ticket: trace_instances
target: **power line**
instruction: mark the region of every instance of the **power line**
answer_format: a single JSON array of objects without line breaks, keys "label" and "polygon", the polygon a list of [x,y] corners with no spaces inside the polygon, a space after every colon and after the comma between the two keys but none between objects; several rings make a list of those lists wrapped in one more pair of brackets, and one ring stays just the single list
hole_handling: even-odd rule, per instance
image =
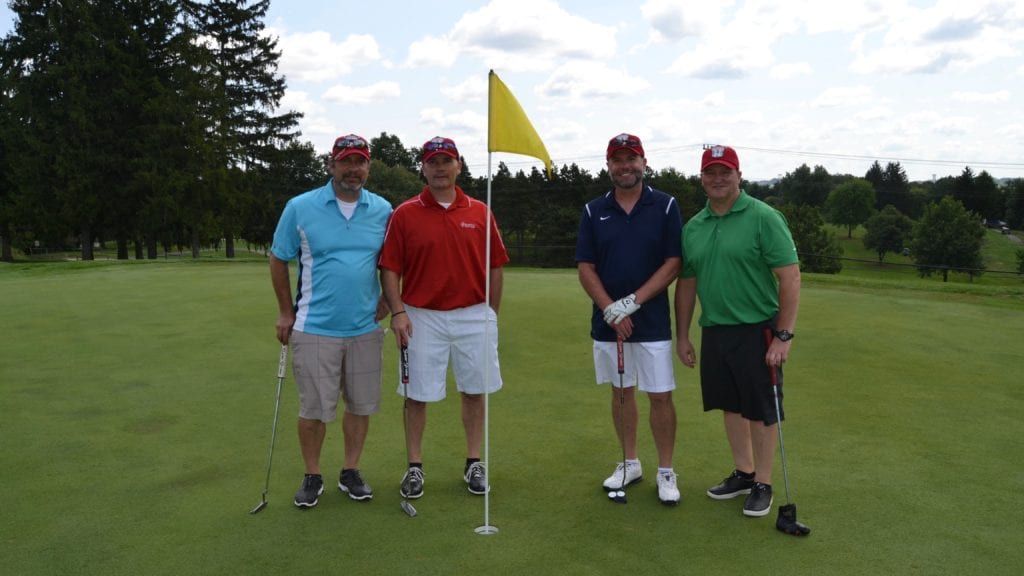
[{"label": "power line", "polygon": [[[740,144],[729,144],[743,151],[753,151],[783,156],[865,161],[897,162],[901,164],[990,168],[1024,169],[1024,162],[1004,162],[958,159],[938,159],[835,152],[823,152],[752,146],[747,146]],[[704,142],[674,146],[647,148],[647,155],[677,152],[695,152],[704,148]],[[596,154],[553,159],[555,166],[575,164],[580,165],[589,162],[600,162],[604,160],[601,155]],[[539,161],[527,159],[516,161],[501,160],[510,168],[537,165]],[[474,164],[470,167],[480,166],[485,169],[487,164]]]}]

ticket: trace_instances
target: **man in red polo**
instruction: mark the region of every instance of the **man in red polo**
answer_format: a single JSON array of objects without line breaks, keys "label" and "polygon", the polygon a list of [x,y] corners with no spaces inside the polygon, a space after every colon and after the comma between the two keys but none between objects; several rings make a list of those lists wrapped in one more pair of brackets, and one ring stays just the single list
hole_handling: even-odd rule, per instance
[{"label": "man in red polo", "polygon": [[[487,205],[466,195],[455,182],[463,163],[453,140],[437,136],[423,145],[422,168],[427,184],[419,195],[401,204],[393,213],[387,229],[379,263],[383,290],[392,314],[391,326],[399,346],[408,345],[407,444],[410,465],[401,482],[401,495],[406,498],[419,498],[423,493],[422,443],[427,403],[443,400],[446,394],[446,372],[450,360],[462,401],[462,418],[466,436],[467,456],[463,478],[472,494],[485,494],[488,489],[486,471],[479,458],[484,429],[484,392],[496,392],[502,385],[497,354],[497,317],[502,291],[502,266],[509,260],[494,218],[489,218]],[[490,274],[490,299],[485,303],[485,274]],[[490,254],[485,257],[488,232],[490,236]],[[399,383],[399,393],[405,395],[405,386]],[[485,338],[488,352],[484,354]]]}]

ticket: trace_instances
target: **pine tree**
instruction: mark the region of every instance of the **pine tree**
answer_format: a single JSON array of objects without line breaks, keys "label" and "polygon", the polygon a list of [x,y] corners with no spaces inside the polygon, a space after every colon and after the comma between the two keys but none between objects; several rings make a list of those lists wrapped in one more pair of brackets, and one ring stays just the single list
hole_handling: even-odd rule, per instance
[{"label": "pine tree", "polygon": [[[301,114],[294,112],[274,114],[286,89],[285,79],[276,72],[280,56],[275,39],[263,34],[265,17],[270,0],[210,0],[203,2],[189,0],[181,3],[187,15],[185,22],[208,40],[206,44],[207,57],[200,67],[212,82],[212,97],[202,108],[212,122],[209,138],[211,146],[209,160],[202,184],[219,216],[218,223],[224,235],[226,256],[234,257],[234,234],[240,227],[246,204],[244,172],[257,166],[264,166],[273,159],[274,150],[284,147],[299,135],[294,131]],[[199,227],[193,229],[193,255],[197,256]]]}]

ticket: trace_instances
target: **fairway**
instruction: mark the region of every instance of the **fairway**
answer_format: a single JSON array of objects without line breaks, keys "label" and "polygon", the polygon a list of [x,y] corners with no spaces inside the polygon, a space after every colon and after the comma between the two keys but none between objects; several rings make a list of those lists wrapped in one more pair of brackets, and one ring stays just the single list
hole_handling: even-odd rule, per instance
[{"label": "fairway", "polygon": [[[276,305],[265,262],[99,262],[0,266],[0,321],[5,337],[0,355],[0,547],[5,575],[224,574],[744,574],[1018,574],[1024,561],[1022,516],[1013,503],[1024,490],[1023,453],[1024,298],[1017,289],[1007,296],[866,286],[806,275],[792,355],[787,367],[785,440],[794,501],[813,534],[802,540],[774,531],[775,511],[763,520],[743,517],[741,500],[714,502],[703,493],[732,470],[719,414],[702,412],[696,371],[676,365],[678,423],[676,462],[683,502],[673,509],[658,504],[654,479],[656,457],[641,399],[640,453],[646,477],[628,490],[628,505],[610,504],[599,486],[622,455],[611,425],[609,389],[593,384],[588,303],[573,270],[507,270],[500,320],[500,354],[505,389],[490,397],[491,521],[501,532],[485,537],[472,531],[484,521],[483,498],[468,494],[462,479],[464,443],[456,396],[429,408],[424,447],[425,492],[412,519],[401,513],[398,483],[406,466],[394,340],[387,336],[383,411],[372,418],[361,468],[376,494],[371,503],[353,502],[335,488],[342,449],[340,423],[330,424],[322,458],[326,488],[317,508],[301,512],[290,503],[303,475],[295,431],[297,400],[290,369],[284,387],[267,509],[248,515],[262,493],[277,380]],[[781,463],[775,464],[775,507],[785,502]]]}]

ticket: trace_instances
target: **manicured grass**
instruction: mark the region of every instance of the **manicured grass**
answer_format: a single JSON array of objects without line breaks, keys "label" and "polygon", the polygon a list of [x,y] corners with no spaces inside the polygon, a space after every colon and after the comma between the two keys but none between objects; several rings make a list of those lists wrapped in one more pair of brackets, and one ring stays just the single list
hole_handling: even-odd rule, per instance
[{"label": "manicured grass", "polygon": [[[886,254],[883,262],[879,264],[876,252],[863,247],[865,229],[861,226],[854,229],[852,238],[847,238],[847,228],[827,224],[825,228],[833,233],[843,248],[843,269],[840,274],[845,277],[870,278],[911,283],[920,286],[942,282],[942,274],[935,274],[927,278],[921,279],[911,257],[892,253]],[[965,273],[951,272],[947,283],[965,283],[974,285],[1003,286],[1024,286],[1024,279],[1015,273],[1017,269],[1016,250],[1024,248],[1016,232],[1012,237],[987,228],[982,249],[982,258],[987,272],[971,280]]]},{"label": "manicured grass", "polygon": [[[505,389],[491,397],[491,523],[501,530],[491,537],[473,534],[484,518],[483,499],[468,494],[460,477],[464,450],[456,397],[430,407],[425,446],[426,495],[415,503],[420,516],[410,519],[399,510],[398,484],[405,460],[393,345],[388,340],[383,411],[373,419],[361,469],[377,493],[372,503],[353,502],[333,488],[341,451],[340,426],[330,426],[323,460],[328,486],[318,509],[299,512],[290,503],[302,473],[293,423],[297,404],[290,374],[284,388],[268,509],[251,517],[262,491],[273,410],[278,346],[272,334],[276,311],[265,263],[169,262],[0,265],[0,323],[6,336],[0,358],[0,459],[2,463],[0,542],[7,574],[287,574],[324,573],[509,574],[1016,574],[1024,558],[1016,500],[1024,485],[1015,457],[1022,453],[1024,296],[1019,290],[991,287],[963,290],[931,282],[928,291],[871,278],[806,276],[796,340],[787,372],[785,440],[795,503],[813,535],[801,541],[774,531],[774,518],[744,519],[740,501],[712,502],[702,492],[731,470],[719,415],[702,413],[696,372],[677,366],[679,429],[675,462],[684,501],[674,509],[656,503],[654,449],[646,426],[639,437],[647,477],[630,491],[627,506],[610,504],[598,486],[621,455],[610,421],[610,390],[594,386],[588,332],[589,305],[572,271],[508,270],[501,316],[501,358]],[[785,500],[781,465],[776,462],[776,504]]]}]

